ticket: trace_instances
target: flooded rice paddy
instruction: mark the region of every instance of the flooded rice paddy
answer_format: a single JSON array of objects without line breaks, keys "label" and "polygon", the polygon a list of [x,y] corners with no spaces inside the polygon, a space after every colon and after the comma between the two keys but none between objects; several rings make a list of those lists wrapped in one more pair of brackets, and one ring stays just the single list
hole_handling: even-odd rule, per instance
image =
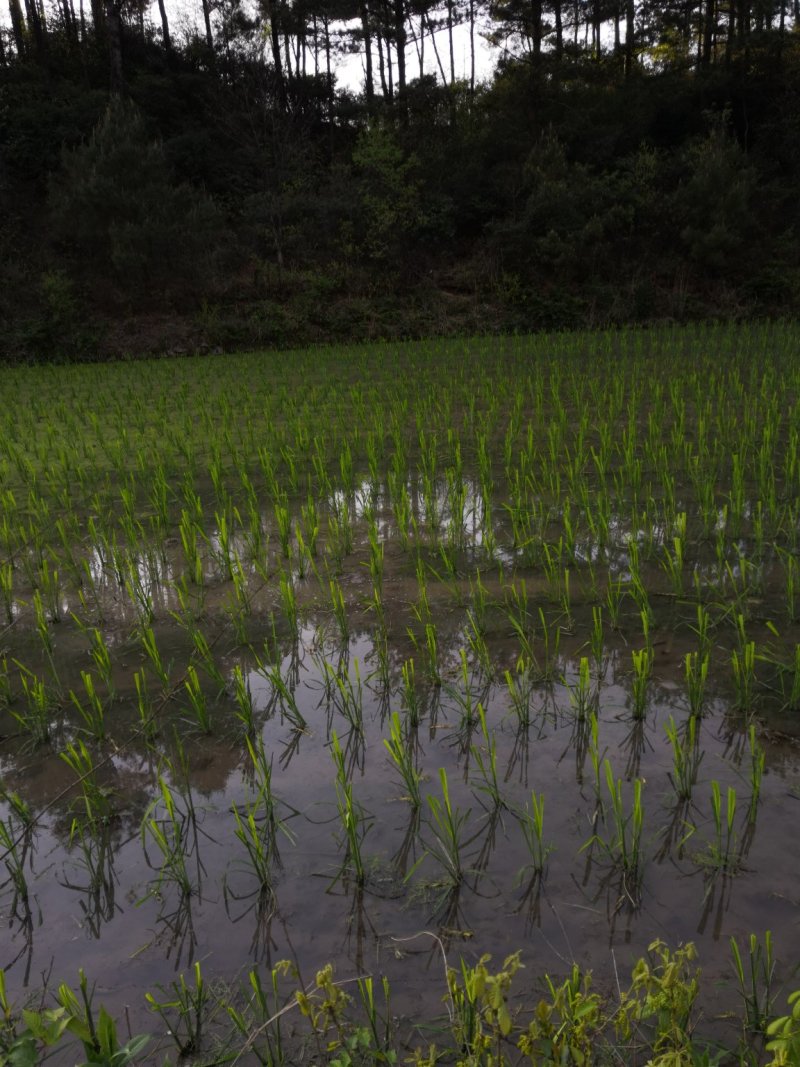
[{"label": "flooded rice paddy", "polygon": [[199,964],[207,981],[232,987],[253,967],[291,958],[305,976],[330,960],[339,976],[387,975],[412,1046],[441,1008],[443,960],[522,952],[528,989],[578,962],[607,990],[657,936],[672,946],[694,940],[704,973],[705,1028],[725,1042],[738,1003],[728,940],[772,931],[779,982],[790,983],[800,955],[800,563],[800,359],[794,326],[705,328],[398,345],[97,366],[20,368],[0,371],[0,781],[0,966],[17,1001],[84,968],[103,1003],[138,1031],[163,1032],[143,997]]}]

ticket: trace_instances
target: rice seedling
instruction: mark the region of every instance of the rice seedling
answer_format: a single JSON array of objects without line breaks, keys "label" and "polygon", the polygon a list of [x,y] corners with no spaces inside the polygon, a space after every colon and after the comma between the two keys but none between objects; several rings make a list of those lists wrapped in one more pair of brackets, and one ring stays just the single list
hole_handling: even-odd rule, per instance
[{"label": "rice seedling", "polygon": [[347,643],[349,636],[349,623],[347,610],[342,589],[339,582],[336,578],[332,578],[329,582],[330,599],[333,612],[342,642]]},{"label": "rice seedling", "polygon": [[428,591],[426,567],[422,559],[418,557],[416,563],[416,575],[418,595],[416,600],[412,607],[413,614],[422,627],[433,619],[428,598]]},{"label": "rice seedling", "polygon": [[353,535],[352,518],[349,506],[346,500],[335,498],[331,511],[328,517],[328,539],[327,546],[337,566],[341,568],[342,560],[353,552]]},{"label": "rice seedling", "polygon": [[414,809],[419,809],[422,805],[420,790],[421,774],[417,766],[414,756],[414,744],[411,735],[404,735],[400,718],[397,712],[393,712],[390,721],[390,737],[382,740],[395,767],[399,773],[406,792],[406,798]]},{"label": "rice seedling", "polygon": [[368,818],[353,798],[352,782],[347,771],[345,755],[334,730],[331,737],[331,751],[336,771],[336,782],[337,808],[345,842],[345,855],[341,866],[330,887],[347,875],[351,876],[356,886],[363,887],[366,881],[367,873],[362,850],[363,841],[371,825],[372,820]]},{"label": "rice seedling", "polygon": [[528,850],[529,862],[521,873],[520,881],[526,872],[540,875],[544,872],[548,857],[555,847],[545,841],[544,832],[544,794],[537,794],[532,790],[529,804],[515,812]]},{"label": "rice seedling", "polygon": [[748,641],[741,650],[733,649],[731,656],[731,664],[736,695],[736,702],[739,709],[747,712],[751,711],[754,703],[756,679],[755,674],[756,653],[754,641]]},{"label": "rice seedling", "polygon": [[634,719],[643,719],[646,713],[648,698],[648,692],[654,656],[652,648],[646,647],[639,650],[632,650],[633,682],[632,694],[633,700],[632,710]]},{"label": "rice seedling", "polygon": [[[181,898],[189,898],[198,888],[190,875],[187,861],[192,844],[190,823],[194,820],[192,809],[181,809],[172,791],[163,776],[158,774],[158,794],[148,808],[142,821],[140,835],[146,861],[149,867],[156,870],[156,877],[142,900],[155,896],[161,897],[165,888],[170,885],[176,888]],[[148,849],[148,843],[155,848],[159,860],[158,867],[154,869]]]},{"label": "rice seedling", "polygon": [[242,726],[246,737],[251,739],[255,734],[255,712],[252,694],[249,683],[244,674],[240,664],[236,664],[233,669],[232,677],[235,706],[235,714]]},{"label": "rice seedling", "polygon": [[231,808],[235,823],[234,835],[244,848],[247,856],[248,869],[256,881],[258,894],[273,896],[272,864],[274,855],[275,837],[274,833],[259,826],[257,820],[260,804],[256,803],[245,807],[242,813],[236,804]]},{"label": "rice seedling", "polygon": [[414,660],[410,658],[404,662],[401,668],[401,690],[400,694],[401,704],[406,715],[409,727],[415,730],[420,724],[420,703],[417,691]]},{"label": "rice seedling", "polygon": [[[778,552],[784,572],[784,600],[787,617],[789,622],[796,622],[800,616],[800,564],[795,553],[791,553],[779,548]],[[0,579],[0,588],[3,583]]]},{"label": "rice seedling", "polygon": [[700,716],[703,711],[709,666],[709,656],[707,652],[701,659],[699,651],[685,654],[684,663],[684,671],[689,707],[692,718]]},{"label": "rice seedling", "polygon": [[697,730],[697,717],[691,716],[686,723],[682,737],[671,715],[665,729],[672,754],[672,770],[669,775],[678,800],[690,800],[696,783],[699,766],[705,753],[699,748],[699,736]]},{"label": "rice seedling", "polygon": [[504,677],[512,711],[516,717],[519,728],[526,731],[530,725],[531,698],[533,685],[529,672],[518,665],[515,678],[508,669],[504,673]]},{"label": "rice seedling", "polygon": [[621,610],[625,587],[622,577],[614,578],[609,577],[606,590],[606,607],[607,607],[611,624],[614,629],[619,629],[621,617]]},{"label": "rice seedling", "polygon": [[149,626],[140,630],[139,639],[152,669],[162,688],[162,696],[167,697],[171,689],[170,669],[163,663],[153,630]]},{"label": "rice seedling", "polygon": [[748,821],[751,825],[755,824],[759,802],[766,755],[764,749],[760,744],[757,738],[755,725],[751,723],[748,730],[749,768],[749,783],[751,788],[748,806]]},{"label": "rice seedling", "polygon": [[590,636],[590,645],[591,657],[594,665],[597,678],[602,679],[605,675],[607,664],[607,659],[605,651],[605,637],[603,623],[603,610],[601,605],[592,605],[592,628]]},{"label": "rice seedling", "polygon": [[203,586],[204,574],[203,562],[200,550],[200,542],[203,537],[202,530],[196,519],[192,517],[185,508],[181,514],[179,530],[184,556],[191,581],[198,586]]},{"label": "rice seedling", "polygon": [[126,556],[120,571],[122,582],[130,603],[133,607],[140,627],[146,628],[151,626],[155,618],[155,610],[152,592],[152,583],[144,576],[142,567],[133,556]]},{"label": "rice seedling", "polygon": [[13,567],[10,561],[6,561],[0,564],[0,598],[2,598],[2,602],[4,613],[6,623],[10,625],[13,621],[14,617]]},{"label": "rice seedling", "polygon": [[561,630],[557,623],[549,626],[543,608],[539,607],[539,614],[540,625],[539,634],[540,645],[542,650],[540,656],[533,658],[531,666],[540,681],[546,683],[553,683],[559,676],[559,655]]},{"label": "rice seedling", "polygon": [[19,662],[14,661],[19,670],[19,677],[25,704],[9,709],[12,716],[18,724],[34,748],[45,744],[51,739],[52,727],[52,716],[56,706],[56,701],[43,679],[39,677]]},{"label": "rice seedling", "polygon": [[81,792],[80,804],[83,819],[88,826],[108,823],[114,813],[114,794],[110,789],[101,784],[98,774],[98,768],[91,754],[82,740],[69,743],[59,755],[76,776],[76,782]]},{"label": "rice seedling", "polygon": [[596,703],[597,694],[593,692],[590,670],[590,665],[588,657],[581,657],[579,663],[578,677],[574,685],[569,686],[570,703],[574,710],[577,718],[581,720],[585,719]]},{"label": "rice seedling", "polygon": [[491,680],[494,675],[494,670],[490,650],[484,634],[471,610],[467,611],[467,642],[474,659],[486,679]]},{"label": "rice seedling", "polygon": [[471,745],[471,751],[481,780],[477,782],[475,788],[486,798],[488,805],[483,805],[490,815],[495,814],[507,807],[500,784],[497,767],[497,749],[495,736],[487,727],[485,711],[480,701],[476,708],[483,746]]},{"label": "rice seedling", "polygon": [[604,777],[608,795],[608,805],[605,818],[609,835],[607,840],[596,833],[581,848],[587,849],[593,844],[598,844],[614,865],[619,868],[623,878],[623,889],[630,902],[636,906],[640,895],[643,860],[642,836],[643,832],[642,781],[639,777],[634,780],[631,810],[627,811],[623,800],[621,779],[615,779],[611,763],[607,759],[603,761]]},{"label": "rice seedling", "polygon": [[[424,651],[426,654],[426,659],[427,671],[430,682],[437,687],[442,685],[442,679],[440,673],[439,662],[437,628],[435,623],[427,623],[425,626],[425,638]],[[419,644],[416,638],[411,634],[415,647],[420,648]]]},{"label": "rice seedling", "polygon": [[33,603],[36,631],[40,641],[42,649],[50,667],[51,676],[58,686],[58,672],[54,657],[54,645],[49,625],[45,616],[39,590],[34,590]]},{"label": "rice seedling", "polygon": [[734,787],[727,787],[724,807],[720,786],[718,780],[711,780],[711,809],[714,837],[704,851],[697,856],[702,865],[710,868],[714,873],[735,874],[740,866],[738,847],[739,841],[735,826],[737,799]]},{"label": "rice seedling", "polygon": [[189,702],[189,706],[192,712],[193,722],[204,735],[211,735],[213,731],[213,726],[206,696],[202,689],[196,669],[190,664],[187,668],[183,687]]},{"label": "rice seedling", "polygon": [[116,695],[114,682],[111,652],[101,632],[96,628],[91,631],[90,639],[91,643],[90,654],[98,674],[106,689],[107,697],[107,702],[109,706],[113,703]]},{"label": "rice seedling", "polygon": [[696,616],[697,623],[696,627],[691,627],[692,631],[696,634],[698,643],[697,655],[699,663],[701,663],[709,658],[711,649],[710,630],[711,626],[710,615],[706,607],[701,603],[697,603]]},{"label": "rice seedling", "polygon": [[354,660],[355,683],[348,674],[336,669],[326,661],[325,666],[326,671],[334,684],[331,686],[332,700],[334,705],[347,721],[350,727],[356,734],[363,735],[364,728],[363,717],[363,690],[358,660]]},{"label": "rice seedling", "polygon": [[307,726],[306,721],[300,710],[293,693],[282,676],[279,663],[268,667],[259,663],[259,669],[265,676],[271,685],[280,703],[282,716],[298,731],[305,731]]},{"label": "rice seedling", "polygon": [[291,575],[281,571],[280,578],[280,597],[284,615],[288,625],[290,633],[295,640],[298,633],[299,618],[295,585]]},{"label": "rice seedling", "polygon": [[36,593],[41,595],[45,616],[50,623],[58,623],[61,619],[62,613],[61,608],[62,592],[58,570],[54,568],[51,570],[46,559],[42,559],[42,563],[36,578]]},{"label": "rice seedling", "polygon": [[[441,798],[429,793],[427,797],[430,815],[427,824],[429,835],[424,843],[425,854],[431,857],[441,869],[443,878],[442,887],[445,893],[459,888],[469,872],[464,860],[464,850],[467,845],[466,830],[471,810],[463,811],[453,805],[450,798],[448,779],[445,768],[439,768]],[[405,878],[409,878],[417,866]]]},{"label": "rice seedling", "polygon": [[684,590],[684,574],[686,543],[686,533],[687,519],[686,512],[681,512],[676,518],[676,530],[672,541],[673,553],[665,547],[663,551],[662,567],[667,575],[673,594],[677,597],[683,596]]},{"label": "rice seedling", "polygon": [[95,688],[93,675],[89,672],[81,671],[81,678],[85,693],[85,702],[71,690],[69,695],[83,722],[84,728],[95,741],[104,741],[106,736],[105,706]]}]

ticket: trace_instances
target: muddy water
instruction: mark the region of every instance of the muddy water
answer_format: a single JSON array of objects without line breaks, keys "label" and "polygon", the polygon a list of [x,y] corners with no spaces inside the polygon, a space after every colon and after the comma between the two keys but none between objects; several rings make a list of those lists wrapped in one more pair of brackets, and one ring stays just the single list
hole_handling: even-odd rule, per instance
[{"label": "muddy water", "polygon": [[[488,638],[497,677],[489,678],[473,663],[466,674],[473,702],[481,699],[495,748],[502,803],[497,809],[484,790],[477,757],[488,752],[476,717],[464,717],[465,685],[458,652],[465,646],[465,614],[440,592],[432,606],[439,626],[441,687],[425,680],[424,658],[400,632],[390,650],[388,677],[375,676],[379,657],[370,628],[353,634],[346,645],[333,638],[329,619],[308,609],[296,646],[284,645],[280,669],[308,726],[299,734],[282,714],[271,683],[241,648],[219,658],[225,671],[244,664],[283,825],[274,865],[274,901],[265,913],[258,906],[257,885],[235,831],[231,807],[253,801],[251,765],[226,696],[212,706],[216,734],[206,739],[188,724],[186,707],[165,713],[162,734],[151,746],[122,737],[135,726],[122,669],[110,740],[95,748],[113,807],[94,885],[70,825],[77,804],[74,776],[49,746],[30,752],[7,720],[0,769],[6,789],[18,791],[35,812],[53,805],[26,841],[27,905],[3,889],[3,958],[12,994],[38,989],[44,973],[70,979],[83,966],[108,1009],[128,1013],[134,1031],[161,1028],[143,1005],[143,991],[165,986],[197,959],[208,978],[233,983],[252,965],[292,958],[306,977],[325,961],[335,961],[338,974],[386,973],[396,993],[394,1011],[412,1021],[436,1016],[442,993],[442,945],[450,959],[523,951],[525,991],[543,971],[561,975],[573,961],[593,970],[600,987],[611,990],[616,968],[622,976],[656,936],[673,945],[693,939],[699,945],[710,1031],[725,1034],[713,1015],[737,1008],[727,939],[772,930],[785,976],[792,961],[800,959],[800,893],[792,840],[800,806],[800,750],[785,730],[792,722],[759,720],[758,733],[767,755],[755,822],[747,821],[749,759],[743,721],[723,687],[712,683],[698,742],[703,755],[691,803],[678,805],[670,778],[672,760],[663,729],[670,715],[683,724],[689,715],[681,659],[695,645],[690,631],[667,616],[653,634],[656,661],[644,722],[631,716],[630,650],[624,635],[608,631],[606,671],[596,688],[600,756],[608,758],[630,804],[633,778],[643,779],[644,828],[642,882],[633,892],[593,836],[611,833],[599,814],[586,735],[573,699],[586,612],[577,604],[574,634],[564,632],[552,682],[533,686],[528,726],[518,724],[501,675],[519,652],[497,613],[489,618]],[[453,805],[464,815],[463,884],[456,894],[443,891],[443,869],[424,850],[433,833],[427,804],[417,819],[383,747],[389,710],[403,711],[398,664],[415,654],[421,721],[409,736],[426,793],[440,797],[439,768],[447,771]],[[184,899],[168,877],[158,886],[158,854],[139,827],[155,796],[160,756],[174,753],[169,727],[179,728],[191,768],[187,785],[174,770],[162,770],[178,796],[189,790],[196,813],[196,832],[186,849],[192,894]],[[367,828],[362,844],[369,874],[361,891],[347,868],[330,745],[334,729],[345,749],[355,799]],[[714,873],[706,859],[713,832],[710,808],[711,779],[737,790],[736,874]],[[533,790],[545,796],[545,840],[552,848],[543,875],[534,878],[517,817]],[[321,666],[326,660],[361,693],[363,733],[349,727]],[[179,660],[182,640],[162,624],[159,631],[165,651]],[[409,578],[398,573],[386,596],[407,601]],[[60,653],[67,662],[80,640],[72,633],[62,639]],[[142,656],[132,647],[122,653],[129,670]]]}]

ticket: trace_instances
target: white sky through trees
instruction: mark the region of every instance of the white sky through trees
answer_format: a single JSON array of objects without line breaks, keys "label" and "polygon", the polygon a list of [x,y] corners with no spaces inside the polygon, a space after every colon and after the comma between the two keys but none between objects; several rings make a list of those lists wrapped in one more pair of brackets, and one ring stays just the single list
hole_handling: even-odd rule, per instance
[{"label": "white sky through trees", "polygon": [[[171,34],[176,43],[188,37],[204,35],[201,0],[167,0],[166,7]],[[364,52],[353,54],[336,54],[333,61],[337,87],[360,93],[364,85]],[[490,46],[483,35],[490,27],[484,18],[476,18],[475,35],[475,71],[476,83],[489,79],[495,64],[502,50]],[[469,26],[465,23],[454,27],[455,78],[468,80],[470,75],[470,59]],[[419,18],[411,18],[406,53],[407,76],[410,81],[419,76],[419,57],[413,38],[419,31]],[[436,75],[438,83],[442,81],[434,47],[428,35],[424,44],[424,71],[426,75]],[[449,54],[447,30],[444,26],[435,33],[439,57],[449,78]],[[161,25],[157,2],[145,7],[145,21],[159,33]],[[0,0],[0,28],[10,29],[10,16],[6,0]],[[344,29],[344,24],[331,24],[334,31]],[[265,40],[265,59],[269,63],[268,44]],[[213,13],[212,28],[218,29]],[[377,69],[377,54],[373,58]]]}]

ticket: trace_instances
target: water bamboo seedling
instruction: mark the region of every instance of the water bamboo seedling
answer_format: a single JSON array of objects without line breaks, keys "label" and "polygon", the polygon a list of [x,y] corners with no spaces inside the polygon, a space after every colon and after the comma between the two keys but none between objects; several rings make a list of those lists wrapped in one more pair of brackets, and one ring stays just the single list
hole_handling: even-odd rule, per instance
[{"label": "water bamboo seedling", "polygon": [[747,967],[744,963],[741,950],[735,937],[730,937],[730,944],[738,990],[744,1007],[744,1026],[747,1032],[765,1035],[772,1016],[775,999],[774,982],[776,963],[774,957],[771,931],[766,930],[763,945],[754,932],[750,934],[748,944]]},{"label": "water bamboo seedling", "polygon": [[178,1049],[179,1056],[184,1057],[200,1052],[210,993],[201,972],[200,963],[196,962],[194,966],[194,987],[190,987],[183,974],[166,989],[160,988],[160,996],[166,999],[158,999],[149,992],[144,995],[152,1011],[160,1017]]}]

